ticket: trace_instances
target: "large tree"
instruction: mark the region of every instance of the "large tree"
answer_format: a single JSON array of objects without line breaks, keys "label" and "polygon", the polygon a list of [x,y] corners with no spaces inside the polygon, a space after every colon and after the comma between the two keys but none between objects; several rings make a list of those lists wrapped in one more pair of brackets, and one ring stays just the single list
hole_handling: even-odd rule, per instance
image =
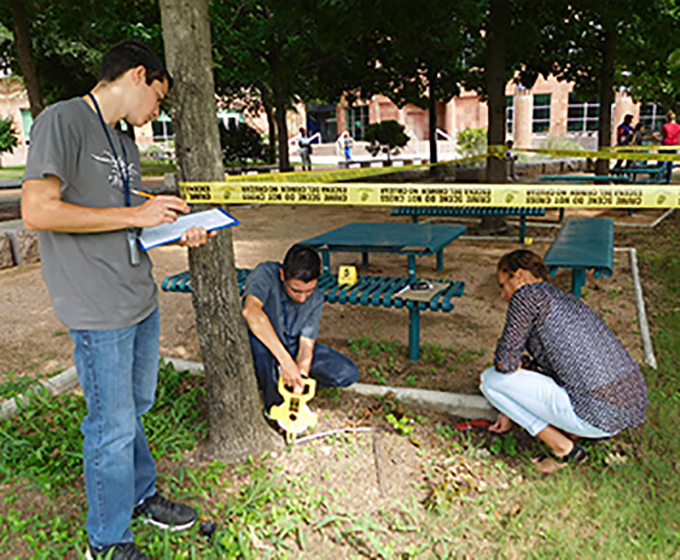
[{"label": "large tree", "polygon": [[32,111],[35,115],[45,106],[59,100],[83,94],[96,82],[98,70],[103,54],[111,47],[124,39],[139,39],[160,52],[162,45],[160,34],[160,15],[157,2],[146,0],[110,0],[104,3],[89,0],[78,2],[67,0],[42,0],[38,2],[27,2],[23,0],[0,0],[0,23],[15,32],[13,40],[4,41],[0,53],[4,64],[23,77],[28,91]]},{"label": "large tree", "polygon": [[315,49],[305,64],[313,75],[313,81],[310,85],[313,96],[332,102],[344,97],[351,104],[358,98],[369,99],[376,94],[386,95],[400,108],[412,104],[428,111],[429,125],[430,160],[436,163],[437,102],[447,102],[458,93],[460,84],[463,79],[468,46],[474,43],[473,36],[478,34],[479,14],[475,0],[463,0],[455,3],[439,2],[418,2],[414,0],[323,0],[316,2],[309,13],[315,22],[310,28]]},{"label": "large tree", "polygon": [[[239,460],[259,453],[272,443],[272,433],[264,421],[245,324],[241,314],[231,231],[227,227],[204,246],[188,251],[193,287],[193,301],[204,365],[210,425],[209,443],[205,449],[207,456],[233,460]],[[160,0],[167,66],[175,81],[172,97],[172,112],[176,135],[176,147],[180,181],[221,181],[223,177],[216,113],[208,8],[208,0]]]},{"label": "large tree", "polygon": [[[598,128],[598,146],[610,146],[612,135],[611,109],[615,100],[615,88],[629,81],[630,72],[622,72],[628,67],[634,67],[636,72],[642,70],[637,62],[644,52],[651,68],[659,70],[653,61],[663,49],[651,46],[659,41],[658,35],[671,30],[668,7],[670,3],[665,0],[651,0],[644,2],[633,0],[602,1],[598,0],[560,0],[552,3],[548,9],[553,21],[544,23],[536,48],[526,53],[524,70],[520,78],[530,87],[539,73],[545,76],[551,74],[559,79],[574,83],[575,92],[585,98],[598,98],[600,109]],[[608,173],[609,160],[598,160],[597,171],[600,175]],[[670,35],[661,39],[668,43]],[[666,59],[669,52],[665,50]]]},{"label": "large tree", "polygon": [[315,66],[309,64],[315,48],[314,42],[310,38],[316,23],[305,8],[305,0],[255,0],[248,2],[241,0],[214,0],[211,4],[211,15],[215,36],[213,47],[216,64],[216,82],[218,94],[238,96],[245,92],[257,92],[267,113],[271,131],[273,122],[276,128],[276,138],[270,137],[270,145],[278,138],[278,157],[280,170],[289,170],[288,135],[287,113],[295,103],[310,97],[310,85]]}]

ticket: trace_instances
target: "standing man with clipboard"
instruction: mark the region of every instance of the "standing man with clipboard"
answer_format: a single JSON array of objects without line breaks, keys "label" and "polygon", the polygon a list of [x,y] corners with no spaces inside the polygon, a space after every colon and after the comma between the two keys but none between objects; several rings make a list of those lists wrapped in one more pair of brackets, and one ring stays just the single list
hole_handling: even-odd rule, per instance
[{"label": "standing man with clipboard", "polygon": [[[135,547],[129,524],[134,516],[164,528],[185,529],[197,520],[196,510],[186,505],[172,502],[157,493],[155,467],[140,418],[153,405],[158,373],[160,326],[156,286],[151,273],[151,260],[138,246],[139,229],[176,221],[178,214],[190,212],[187,204],[176,196],[140,197],[133,192],[141,186],[140,158],[135,142],[114,128],[121,119],[133,126],[142,126],[158,116],[160,105],[173,83],[161,59],[147,46],[131,40],[114,47],[103,60],[98,83],[87,95],[54,104],[43,112],[33,125],[28,159],[23,181],[22,214],[26,229],[39,232],[43,273],[57,317],[66,325],[75,344],[74,359],[89,411],[80,428],[85,436],[83,453],[88,509],[86,525],[89,539],[87,558],[140,559],[149,558]],[[204,228],[192,228],[183,234],[178,244],[197,248],[209,238]]]}]

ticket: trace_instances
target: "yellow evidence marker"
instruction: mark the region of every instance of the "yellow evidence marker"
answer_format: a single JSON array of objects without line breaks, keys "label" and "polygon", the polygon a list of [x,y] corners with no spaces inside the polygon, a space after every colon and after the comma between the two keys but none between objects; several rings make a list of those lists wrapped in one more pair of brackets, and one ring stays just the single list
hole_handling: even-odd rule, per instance
[{"label": "yellow evidence marker", "polygon": [[351,286],[357,283],[357,271],[355,266],[347,265],[341,265],[338,270],[338,284],[342,286],[342,285]]},{"label": "yellow evidence marker", "polygon": [[306,403],[315,395],[316,381],[312,378],[303,378],[303,390],[301,394],[297,394],[290,391],[286,388],[281,375],[279,378],[278,389],[284,400],[281,405],[273,405],[269,413],[270,418],[278,421],[279,426],[286,431],[286,443],[290,445],[294,442],[298,434],[304,431],[308,428],[316,425],[318,420],[318,415],[312,412]]}]

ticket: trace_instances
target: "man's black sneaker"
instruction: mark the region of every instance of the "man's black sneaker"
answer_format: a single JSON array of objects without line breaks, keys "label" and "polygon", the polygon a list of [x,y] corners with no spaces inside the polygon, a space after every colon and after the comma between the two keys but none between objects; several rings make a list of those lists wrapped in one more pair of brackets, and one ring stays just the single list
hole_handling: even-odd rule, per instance
[{"label": "man's black sneaker", "polygon": [[198,517],[197,513],[194,509],[187,505],[171,501],[163,497],[158,492],[143,501],[140,505],[136,506],[133,512],[133,518],[139,518],[145,523],[152,524],[164,529],[169,529],[173,531],[179,531],[187,529],[195,523]]},{"label": "man's black sneaker", "polygon": [[144,554],[136,547],[134,543],[120,543],[101,548],[95,548],[89,544],[86,554],[86,560],[151,560],[148,556]]}]

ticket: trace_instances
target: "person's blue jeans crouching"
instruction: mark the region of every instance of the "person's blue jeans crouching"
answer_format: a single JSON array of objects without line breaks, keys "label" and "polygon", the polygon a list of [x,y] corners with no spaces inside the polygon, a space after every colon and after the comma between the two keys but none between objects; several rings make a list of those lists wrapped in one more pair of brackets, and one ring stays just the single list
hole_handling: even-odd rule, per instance
[{"label": "person's blue jeans crouching", "polygon": [[70,334],[75,343],[74,358],[78,376],[88,405],[88,413],[80,426],[84,437],[83,454],[86,490],[89,506],[86,523],[90,543],[96,547],[132,541],[134,536],[128,527],[135,505],[155,493],[156,469],[147,442],[140,417],[151,408],[154,401],[158,374],[160,318],[157,308],[146,319],[130,327],[108,330],[71,330]]},{"label": "person's blue jeans crouching", "polygon": [[[309,375],[317,381],[319,387],[348,387],[357,381],[359,374],[357,366],[347,357],[327,346],[317,342],[314,346],[312,360]],[[279,368],[278,362],[270,350],[249,330],[249,335],[258,384],[263,396],[266,411],[270,410],[272,406],[281,404],[284,400],[278,390]],[[284,345],[293,359],[297,356],[299,341],[295,339]]]}]

